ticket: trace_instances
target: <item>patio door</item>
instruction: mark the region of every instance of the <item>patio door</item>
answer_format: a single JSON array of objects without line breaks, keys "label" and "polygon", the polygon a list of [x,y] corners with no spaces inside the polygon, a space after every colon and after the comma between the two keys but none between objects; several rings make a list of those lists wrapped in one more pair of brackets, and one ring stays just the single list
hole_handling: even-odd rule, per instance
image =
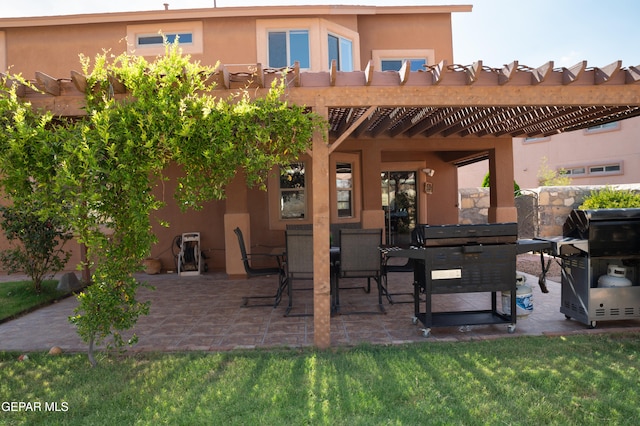
[{"label": "patio door", "polygon": [[383,171],[381,174],[381,183],[382,207],[385,213],[385,244],[390,245],[398,245],[409,244],[411,241],[411,232],[415,228],[417,221],[417,206],[416,171]]}]

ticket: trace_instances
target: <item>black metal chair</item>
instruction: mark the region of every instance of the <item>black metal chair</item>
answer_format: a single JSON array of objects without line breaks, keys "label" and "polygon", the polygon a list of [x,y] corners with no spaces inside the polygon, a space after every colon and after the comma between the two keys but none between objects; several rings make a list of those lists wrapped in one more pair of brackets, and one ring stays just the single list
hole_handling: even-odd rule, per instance
[{"label": "black metal chair", "polygon": [[[414,273],[414,259],[408,258],[405,264],[389,264],[387,258],[383,261],[381,278],[382,282],[382,290],[390,304],[399,303],[414,303],[414,293],[413,289],[403,292],[393,292],[389,291],[388,278],[388,273]],[[424,241],[420,227],[425,225],[420,225],[411,231],[411,244],[419,246],[423,245]],[[394,300],[392,296],[408,296],[410,299],[400,300]]]},{"label": "black metal chair", "polygon": [[[243,297],[243,306],[246,307],[272,306],[273,308],[277,307],[281,300],[282,295],[288,283],[283,264],[282,257],[276,254],[262,253],[257,253],[249,254],[246,249],[242,232],[238,226],[234,231],[238,239],[239,246],[245,271],[249,278],[256,277],[260,277],[278,275],[278,287],[274,295],[262,296],[249,296]],[[250,262],[250,258],[258,257],[256,256],[269,257],[276,260],[278,266],[257,268],[252,266]],[[270,299],[274,299],[274,303],[263,304],[248,305],[250,299]]]},{"label": "black metal chair", "polygon": [[[340,278],[367,278],[367,287],[365,291],[370,290],[371,283],[371,279],[376,280],[378,291],[378,302],[380,313],[385,313],[382,303],[381,270],[381,256],[379,248],[382,241],[382,229],[340,229],[340,260],[337,269],[335,291],[335,308],[336,312],[340,313],[340,302],[339,298],[340,288]],[[351,313],[374,313],[372,312],[348,312]]]},{"label": "black metal chair", "polygon": [[313,314],[306,313],[294,314],[290,313],[293,307],[293,291],[298,289],[294,287],[294,281],[301,280],[313,280],[313,233],[311,229],[286,229],[286,277],[288,284],[288,290],[289,302],[284,316],[312,316]]}]

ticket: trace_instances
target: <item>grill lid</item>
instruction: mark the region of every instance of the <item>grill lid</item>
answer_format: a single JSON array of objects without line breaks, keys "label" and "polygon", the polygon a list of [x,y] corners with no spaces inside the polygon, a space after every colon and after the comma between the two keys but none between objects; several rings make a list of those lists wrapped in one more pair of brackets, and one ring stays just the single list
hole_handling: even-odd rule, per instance
[{"label": "grill lid", "polygon": [[573,210],[565,222],[563,229],[563,236],[572,238],[588,240],[590,256],[633,256],[640,255],[640,208],[625,208],[621,209],[611,209]]}]

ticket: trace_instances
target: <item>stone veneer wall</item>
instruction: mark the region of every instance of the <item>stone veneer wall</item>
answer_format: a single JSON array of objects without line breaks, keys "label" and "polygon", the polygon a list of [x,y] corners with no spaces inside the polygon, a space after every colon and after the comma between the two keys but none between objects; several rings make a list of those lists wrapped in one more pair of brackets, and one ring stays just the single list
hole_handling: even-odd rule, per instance
[{"label": "stone veneer wall", "polygon": [[[606,186],[594,185],[572,186],[542,187],[522,190],[523,194],[534,196],[538,201],[538,236],[549,236],[562,235],[562,227],[570,212],[582,204],[584,198],[590,195],[592,191],[601,189]],[[459,193],[459,224],[479,224],[488,222],[489,194],[489,188],[460,188]],[[622,189],[640,192],[640,184],[625,184],[621,185],[609,185],[615,189]]]}]

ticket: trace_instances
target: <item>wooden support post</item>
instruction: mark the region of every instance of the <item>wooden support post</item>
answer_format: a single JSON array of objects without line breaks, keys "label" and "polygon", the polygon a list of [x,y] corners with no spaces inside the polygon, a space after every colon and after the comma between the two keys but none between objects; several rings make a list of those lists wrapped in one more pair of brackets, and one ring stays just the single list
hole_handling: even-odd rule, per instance
[{"label": "wooden support post", "polygon": [[[330,287],[331,280],[330,271],[330,234],[329,181],[329,147],[327,143],[328,137],[317,132],[313,136],[312,178],[313,190],[313,229],[314,275],[313,282],[314,304],[314,345],[319,348],[324,349],[331,345],[330,330],[330,318],[331,310]],[[323,101],[319,101],[314,108],[315,112],[326,119],[328,115],[328,111]]]}]

